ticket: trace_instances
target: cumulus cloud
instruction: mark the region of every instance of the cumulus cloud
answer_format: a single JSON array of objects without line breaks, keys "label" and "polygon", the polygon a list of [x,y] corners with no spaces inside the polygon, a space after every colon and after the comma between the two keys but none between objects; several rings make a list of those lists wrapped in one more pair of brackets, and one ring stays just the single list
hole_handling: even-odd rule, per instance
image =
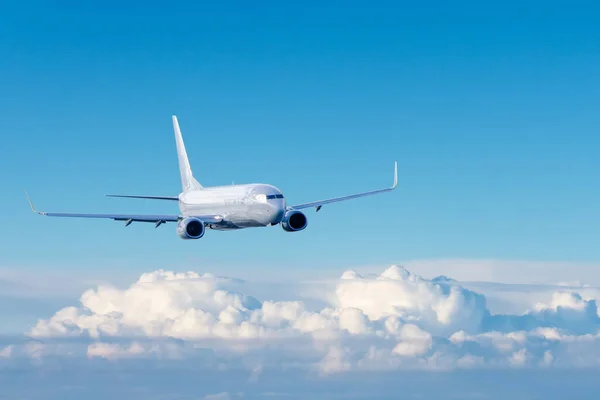
[{"label": "cumulus cloud", "polygon": [[360,310],[372,320],[378,320],[385,317],[392,316],[400,317],[403,321],[415,321],[429,331],[440,334],[453,332],[459,328],[474,331],[478,329],[483,319],[488,314],[484,296],[457,286],[428,281],[399,266],[391,266],[379,276],[373,279],[364,278],[352,271],[344,273],[336,289],[338,307],[342,309],[352,307]]},{"label": "cumulus cloud", "polygon": [[85,356],[90,359],[122,360],[155,357],[178,359],[199,357],[219,368],[242,364],[257,376],[266,368],[302,367],[326,374],[354,371],[408,369],[466,369],[484,366],[510,368],[547,368],[557,366],[598,366],[600,362],[600,320],[595,298],[566,290],[557,291],[548,303],[533,304],[529,310],[519,314],[494,314],[488,309],[486,297],[445,276],[429,280],[413,274],[402,266],[392,265],[376,276],[365,277],[354,271],[344,271],[331,293],[323,293],[323,298],[331,298],[331,305],[312,311],[301,301],[263,301],[229,289],[231,280],[211,274],[177,273],[161,270],[145,274],[125,290],[103,284],[82,294],[79,305],[62,309],[49,319],[39,321],[27,334],[36,341],[19,351],[13,347],[0,353],[6,358],[22,354],[40,359],[49,354],[73,354],[74,350],[48,344],[48,339],[68,339],[59,346],[67,346],[69,339],[86,340]]}]

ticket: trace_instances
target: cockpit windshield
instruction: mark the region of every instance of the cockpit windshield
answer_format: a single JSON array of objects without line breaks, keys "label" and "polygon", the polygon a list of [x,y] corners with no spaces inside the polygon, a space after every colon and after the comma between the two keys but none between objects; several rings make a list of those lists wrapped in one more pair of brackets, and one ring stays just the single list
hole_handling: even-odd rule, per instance
[{"label": "cockpit windshield", "polygon": [[263,194],[256,194],[255,196],[254,194],[254,199],[259,202],[264,203],[271,199],[283,199],[283,195],[281,194],[271,194],[267,195]]}]

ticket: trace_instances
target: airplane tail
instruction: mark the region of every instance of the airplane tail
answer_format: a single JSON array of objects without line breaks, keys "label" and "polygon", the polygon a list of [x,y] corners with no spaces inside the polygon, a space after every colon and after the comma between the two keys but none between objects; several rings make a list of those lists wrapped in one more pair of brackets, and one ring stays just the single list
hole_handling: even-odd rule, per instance
[{"label": "airplane tail", "polygon": [[183,140],[177,118],[174,114],[172,118],[177,150],[180,173],[183,192],[185,192],[202,189],[202,185],[194,178],[192,172]]}]

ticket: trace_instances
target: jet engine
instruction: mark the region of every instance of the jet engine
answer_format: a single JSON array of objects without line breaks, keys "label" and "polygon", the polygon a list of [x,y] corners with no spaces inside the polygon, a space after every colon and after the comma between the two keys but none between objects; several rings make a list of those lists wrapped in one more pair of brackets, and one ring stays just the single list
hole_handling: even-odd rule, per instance
[{"label": "jet engine", "polygon": [[299,231],[305,229],[307,225],[307,218],[302,212],[295,210],[290,210],[285,213],[281,222],[282,227],[285,231],[292,232]]},{"label": "jet engine", "polygon": [[204,222],[194,217],[186,217],[178,222],[177,229],[177,233],[179,237],[186,240],[189,239],[198,239],[204,236],[205,231],[205,227]]}]

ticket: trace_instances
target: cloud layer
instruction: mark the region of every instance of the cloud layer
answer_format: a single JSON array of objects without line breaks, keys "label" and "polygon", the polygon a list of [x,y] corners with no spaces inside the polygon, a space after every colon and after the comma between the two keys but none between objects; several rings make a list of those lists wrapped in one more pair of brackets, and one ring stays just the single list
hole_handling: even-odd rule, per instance
[{"label": "cloud layer", "polygon": [[327,307],[311,310],[303,301],[262,301],[231,290],[231,280],[211,274],[177,273],[161,270],[144,274],[126,289],[103,285],[82,294],[79,306],[63,308],[48,320],[41,320],[27,334],[29,341],[0,348],[0,361],[21,358],[42,360],[48,357],[82,355],[93,360],[132,360],[157,357],[172,360],[203,360],[209,367],[224,368],[240,364],[258,376],[264,368],[302,368],[322,374],[403,369],[433,369],[593,367],[600,366],[599,328],[600,321],[596,299],[567,289],[555,292],[548,303],[532,304],[529,310],[519,314],[498,315],[490,312],[484,295],[468,289],[449,278],[426,280],[401,266],[392,265],[375,277],[363,277],[355,271],[344,271],[331,293],[321,294],[331,302]]}]

